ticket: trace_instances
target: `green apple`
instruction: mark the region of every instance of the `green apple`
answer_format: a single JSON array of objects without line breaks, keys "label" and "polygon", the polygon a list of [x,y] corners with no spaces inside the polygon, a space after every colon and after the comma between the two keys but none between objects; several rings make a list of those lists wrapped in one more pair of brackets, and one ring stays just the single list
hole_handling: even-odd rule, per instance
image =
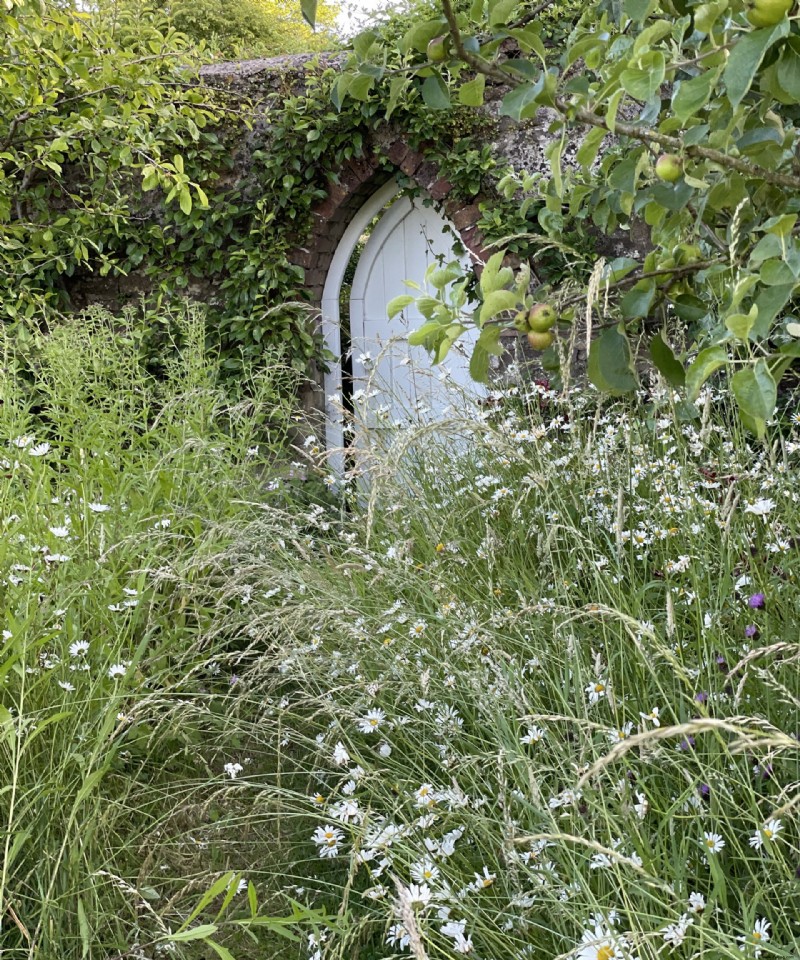
[{"label": "green apple", "polygon": [[427,54],[430,61],[435,62],[442,62],[447,59],[448,54],[447,47],[447,36],[439,36],[434,38],[428,43],[427,50]]},{"label": "green apple", "polygon": [[557,318],[556,312],[550,304],[546,303],[538,303],[533,306],[530,311],[528,317],[528,325],[531,331],[539,333],[543,333],[551,329],[555,323]]},{"label": "green apple", "polygon": [[681,178],[683,170],[683,164],[681,158],[674,154],[662,154],[658,159],[655,166],[655,172],[657,177],[661,180],[672,184]]},{"label": "green apple", "polygon": [[758,28],[773,26],[777,24],[786,17],[794,4],[794,0],[755,0],[754,4],[747,16],[751,24]]},{"label": "green apple", "polygon": [[533,350],[540,351],[544,350],[552,344],[554,338],[551,331],[532,331],[527,333],[527,339],[529,344]]}]

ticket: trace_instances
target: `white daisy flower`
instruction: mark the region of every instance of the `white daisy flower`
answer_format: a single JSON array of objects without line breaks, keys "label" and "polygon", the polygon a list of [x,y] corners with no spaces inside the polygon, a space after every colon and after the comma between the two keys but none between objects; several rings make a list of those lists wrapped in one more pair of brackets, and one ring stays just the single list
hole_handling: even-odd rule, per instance
[{"label": "white daisy flower", "polygon": [[604,680],[599,678],[594,682],[587,685],[585,689],[590,705],[596,705],[607,693],[607,686]]},{"label": "white daisy flower", "polygon": [[737,938],[742,945],[742,949],[749,947],[753,948],[753,954],[757,959],[763,951],[763,945],[770,940],[770,936],[769,929],[771,925],[765,918],[759,918],[755,922],[752,930],[747,934]]},{"label": "white daisy flower", "polygon": [[367,712],[364,718],[360,718],[355,722],[361,733],[370,733],[377,732],[379,727],[386,717],[385,712],[379,708],[373,708]]},{"label": "white daisy flower", "polygon": [[749,845],[756,850],[762,849],[765,844],[771,843],[782,829],[782,822],[778,819],[773,818],[766,822],[763,827],[757,830],[749,840]]},{"label": "white daisy flower", "polygon": [[341,829],[329,824],[322,827],[317,827],[312,838],[319,848],[319,856],[322,858],[332,858],[337,856],[339,852],[339,845],[344,839],[344,834]]},{"label": "white daisy flower", "polygon": [[720,834],[713,832],[705,832],[703,843],[707,853],[712,854],[717,854],[726,846],[725,841]]},{"label": "white daisy flower", "polygon": [[546,731],[540,728],[534,726],[528,728],[527,733],[520,738],[520,742],[525,745],[538,744],[546,735]]}]

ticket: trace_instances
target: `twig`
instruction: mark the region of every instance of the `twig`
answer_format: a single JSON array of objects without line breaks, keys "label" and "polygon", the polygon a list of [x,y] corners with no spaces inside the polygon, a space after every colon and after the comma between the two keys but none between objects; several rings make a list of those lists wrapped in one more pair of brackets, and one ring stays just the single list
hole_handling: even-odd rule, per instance
[{"label": "twig", "polygon": [[[712,148],[699,145],[686,145],[681,138],[664,134],[644,125],[617,120],[612,131],[606,118],[585,107],[579,107],[562,97],[556,96],[553,101],[555,108],[569,122],[579,122],[647,143],[656,143],[665,148],[693,157],[706,159],[720,166],[740,172],[750,177],[756,177],[778,186],[800,191],[800,177],[774,172]],[[515,77],[481,57],[471,53],[465,49],[452,4],[452,0],[442,0],[443,10],[456,51],[461,59],[476,70],[505,86],[517,87],[529,81]]]}]

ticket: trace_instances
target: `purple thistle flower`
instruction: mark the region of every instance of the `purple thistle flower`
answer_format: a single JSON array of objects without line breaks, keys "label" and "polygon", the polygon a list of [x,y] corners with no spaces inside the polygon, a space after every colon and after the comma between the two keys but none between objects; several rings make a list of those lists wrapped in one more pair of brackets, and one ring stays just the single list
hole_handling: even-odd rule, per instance
[{"label": "purple thistle flower", "polygon": [[695,694],[694,699],[697,703],[703,704],[708,701],[708,694],[702,691]]},{"label": "purple thistle flower", "polygon": [[745,637],[750,638],[756,637],[758,634],[758,628],[755,624],[750,624],[746,626],[744,631]]},{"label": "purple thistle flower", "polygon": [[695,747],[695,738],[691,736],[688,736],[678,744],[678,749],[685,752]]},{"label": "purple thistle flower", "polygon": [[763,608],[765,605],[765,594],[760,592],[750,596],[748,600],[748,607],[756,609]]}]

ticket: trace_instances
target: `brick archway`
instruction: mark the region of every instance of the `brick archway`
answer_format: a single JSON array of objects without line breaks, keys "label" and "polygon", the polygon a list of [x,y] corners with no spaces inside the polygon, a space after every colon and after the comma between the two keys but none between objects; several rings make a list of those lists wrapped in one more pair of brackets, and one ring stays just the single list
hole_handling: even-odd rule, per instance
[{"label": "brick archway", "polygon": [[376,142],[365,157],[349,161],[340,173],[338,181],[329,186],[327,196],[313,208],[310,234],[305,245],[296,247],[289,255],[290,262],[304,270],[306,288],[312,305],[319,309],[330,264],[351,219],[375,191],[392,178],[397,171],[402,172],[438,203],[457,231],[479,274],[488,255],[483,237],[476,225],[480,217],[479,202],[484,198],[480,196],[465,199],[457,196],[453,186],[441,173],[437,165],[425,159],[423,152],[413,149],[400,135]]},{"label": "brick archway", "polygon": [[[408,177],[441,207],[442,212],[454,227],[479,276],[488,254],[482,234],[477,226],[481,213],[479,206],[484,196],[460,197],[435,163],[424,157],[425,144],[416,150],[399,134],[384,135],[369,145],[365,156],[348,162],[339,173],[338,182],[330,183],[326,197],[313,208],[309,235],[304,245],[295,247],[289,254],[290,262],[304,270],[304,283],[311,307],[318,311],[321,320],[323,294],[332,262],[348,227],[358,213],[371,198],[399,172]],[[313,381],[303,393],[303,405],[308,415],[322,418],[321,429],[328,430],[331,418],[325,387],[326,375],[320,370],[315,368]]]}]

